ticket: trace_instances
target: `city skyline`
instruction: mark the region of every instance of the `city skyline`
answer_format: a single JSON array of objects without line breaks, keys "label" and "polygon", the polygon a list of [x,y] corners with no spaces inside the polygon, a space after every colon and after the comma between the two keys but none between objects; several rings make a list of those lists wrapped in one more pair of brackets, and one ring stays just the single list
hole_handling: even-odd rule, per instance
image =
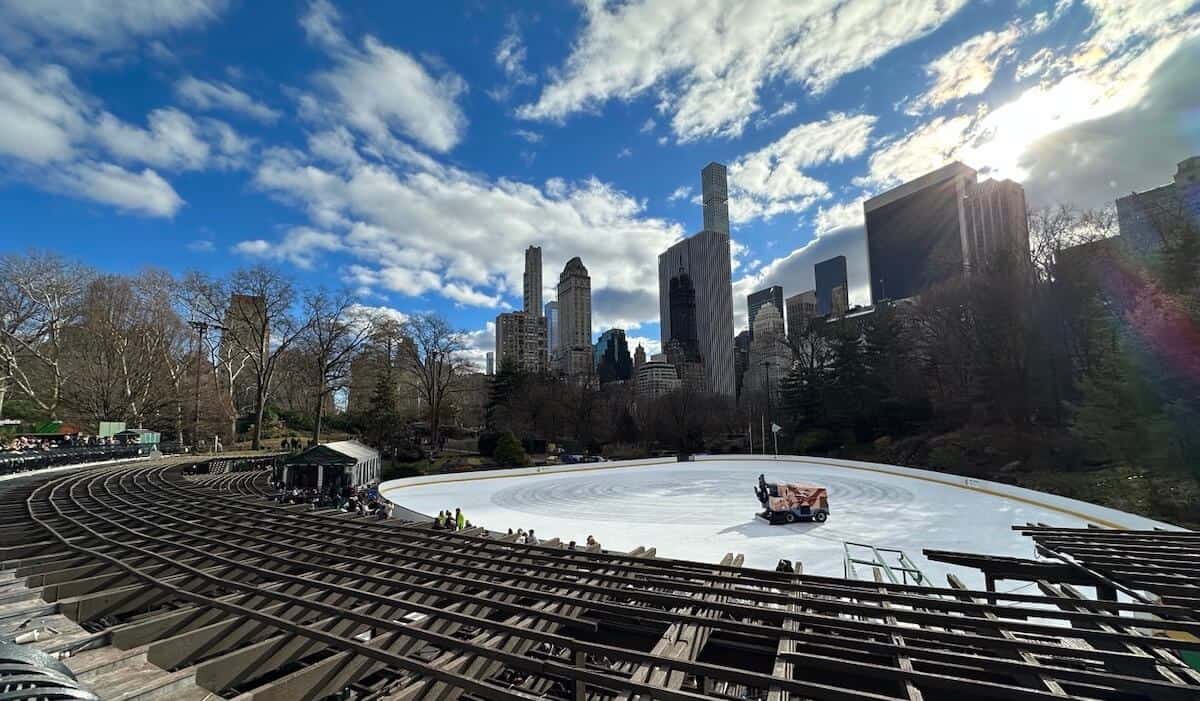
[{"label": "city skyline", "polygon": [[[675,31],[684,9],[658,3],[527,8],[494,4],[465,15],[457,7],[397,8],[355,3],[254,4],[212,0],[160,13],[116,0],[59,12],[25,13],[18,4],[0,6],[0,82],[0,154],[3,251],[44,245],[124,274],[152,264],[178,274],[193,268],[216,274],[259,262],[278,267],[306,283],[353,287],[366,307],[445,313],[470,334],[471,358],[482,368],[498,313],[522,308],[523,249],[541,245],[550,269],[579,254],[593,276],[594,336],[614,326],[651,352],[660,352],[654,255],[706,225],[694,172],[712,161],[727,166],[735,332],[746,327],[745,295],[778,283],[788,295],[811,288],[812,263],[838,255],[847,256],[850,305],[869,303],[860,203],[905,180],[957,159],[991,179],[1022,182],[1031,206],[1065,203],[1092,207],[1167,184],[1178,161],[1200,151],[1196,125],[1170,117],[1174,105],[1196,104],[1196,81],[1180,81],[1200,60],[1200,20],[1192,7],[1143,2],[1121,11],[1099,2],[999,2],[967,13],[954,1],[865,26],[794,3],[761,14],[711,52],[707,32]],[[716,25],[736,7],[702,7],[691,26]],[[269,52],[253,33],[265,25],[275,32]],[[553,295],[553,279],[543,280],[542,301]]]}]

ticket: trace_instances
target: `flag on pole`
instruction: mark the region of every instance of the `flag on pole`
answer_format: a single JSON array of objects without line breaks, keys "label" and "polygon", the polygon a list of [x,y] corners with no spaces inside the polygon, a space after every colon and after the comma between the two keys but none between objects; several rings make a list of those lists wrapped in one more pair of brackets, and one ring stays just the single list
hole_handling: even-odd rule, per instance
[{"label": "flag on pole", "polygon": [[771,429],[773,433],[777,433],[783,428],[777,424],[773,423],[772,422]]}]

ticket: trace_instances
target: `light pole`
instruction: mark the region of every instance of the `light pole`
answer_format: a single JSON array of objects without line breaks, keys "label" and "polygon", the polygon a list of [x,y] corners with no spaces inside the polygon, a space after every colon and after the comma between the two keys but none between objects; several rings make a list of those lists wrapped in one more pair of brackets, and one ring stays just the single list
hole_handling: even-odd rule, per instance
[{"label": "light pole", "polygon": [[197,341],[195,351],[195,360],[196,364],[194,394],[194,410],[192,444],[193,452],[198,449],[200,418],[200,392],[202,359],[201,357],[204,337],[210,329],[227,330],[223,326],[199,320],[190,320],[189,325],[197,331]]},{"label": "light pole", "polygon": [[[770,375],[770,360],[764,360],[759,364],[764,368],[765,372],[764,378],[765,382],[765,387],[767,402],[767,417],[774,426],[773,418]],[[765,454],[765,443],[763,447]]]}]

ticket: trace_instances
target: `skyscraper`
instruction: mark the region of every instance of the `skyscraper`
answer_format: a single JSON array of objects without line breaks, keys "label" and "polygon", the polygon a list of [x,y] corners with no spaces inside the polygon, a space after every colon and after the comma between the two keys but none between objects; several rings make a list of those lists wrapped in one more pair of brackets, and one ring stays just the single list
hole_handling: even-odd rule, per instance
[{"label": "skyscraper", "polygon": [[725,165],[714,162],[710,162],[702,171],[703,229],[707,231],[716,231],[729,235],[730,231],[729,225],[728,202],[727,171]]},{"label": "skyscraper", "polygon": [[641,343],[639,343],[634,353],[633,360],[633,366],[635,373],[646,361],[646,353]]},{"label": "skyscraper", "polygon": [[874,302],[912,297],[927,287],[961,273],[965,264],[966,234],[964,204],[968,189],[976,180],[976,171],[956,161],[864,202],[866,219],[871,295]]},{"label": "skyscraper", "polygon": [[773,303],[769,302],[762,306],[755,323],[754,336],[750,343],[748,366],[743,379],[744,391],[753,393],[770,391],[773,400],[778,400],[778,387],[791,368],[792,356],[785,342],[783,316]]},{"label": "skyscraper", "polygon": [[833,312],[834,302],[833,294],[838,285],[848,290],[846,258],[842,256],[838,256],[817,263],[814,267],[816,301],[818,315],[825,316]]},{"label": "skyscraper", "polygon": [[493,351],[488,351],[486,354],[486,374],[490,376],[495,374],[495,355]]},{"label": "skyscraper", "polygon": [[1116,200],[1119,229],[1122,242],[1133,250],[1144,253],[1154,251],[1162,247],[1162,235],[1175,227],[1185,223],[1184,218],[1190,219],[1193,226],[1200,227],[1200,156],[1193,156],[1178,163],[1173,181],[1165,185],[1142,192],[1135,192]]},{"label": "skyscraper", "polygon": [[783,290],[781,286],[776,285],[757,291],[747,296],[748,314],[748,327],[753,338],[753,334],[754,322],[758,311],[764,304],[769,303],[774,304],[777,311],[784,310]]},{"label": "skyscraper", "polygon": [[644,400],[651,400],[669,394],[677,389],[680,384],[674,367],[664,359],[656,355],[655,358],[643,363],[638,369],[636,376],[636,393],[638,398]]},{"label": "skyscraper", "polygon": [[732,294],[729,228],[725,166],[711,162],[702,172],[705,230],[675,244],[659,255],[660,315],[661,340],[664,347],[674,338],[671,310],[670,282],[686,272],[695,291],[695,313],[697,344],[705,370],[706,390],[732,397],[736,391],[734,372]]},{"label": "skyscraper", "polygon": [[872,302],[913,297],[930,286],[993,264],[1001,251],[1015,251],[1022,262],[1028,258],[1028,229],[1024,211],[1024,192],[1020,184],[1008,181],[978,183],[976,171],[957,161],[866,201],[864,205],[866,220]]},{"label": "skyscraper", "polygon": [[749,330],[743,330],[737,334],[734,340],[735,365],[735,384],[737,396],[741,396],[743,390],[745,374],[749,364],[749,355],[751,339]]},{"label": "skyscraper", "polygon": [[602,333],[595,346],[594,360],[598,379],[601,384],[617,381],[626,381],[632,379],[633,363],[630,355],[624,329],[609,329]]},{"label": "skyscraper", "polygon": [[558,301],[550,301],[544,305],[547,334],[547,348],[548,354],[552,360],[555,358],[559,344],[560,337],[559,330],[559,305]]},{"label": "skyscraper", "polygon": [[844,284],[835,287],[832,292],[831,313],[834,316],[843,316],[849,311],[848,290]]},{"label": "skyscraper", "polygon": [[811,290],[788,297],[786,301],[786,326],[789,339],[795,342],[807,328],[812,319],[818,317],[816,291]]},{"label": "skyscraper", "polygon": [[540,247],[530,246],[525,250],[525,261],[523,295],[523,310],[528,314],[535,316],[542,316],[542,259]]},{"label": "skyscraper", "polygon": [[501,369],[508,367],[530,373],[540,373],[546,369],[545,326],[545,318],[538,315],[533,315],[519,311],[502,313],[497,316],[495,324],[496,338],[496,351]]},{"label": "skyscraper", "polygon": [[688,352],[699,354],[699,346],[696,310],[696,291],[689,275],[682,270],[668,282],[669,313],[671,329],[670,340],[677,340]]},{"label": "skyscraper", "polygon": [[590,277],[579,256],[569,260],[560,276],[557,291],[559,310],[559,371],[568,377],[577,381],[588,382],[593,374],[593,357],[591,337],[591,296]]},{"label": "skyscraper", "polygon": [[1011,180],[986,180],[970,187],[965,204],[968,250],[967,266],[969,270],[980,270],[1002,258],[1007,258],[1015,264],[1024,265],[1029,264],[1029,233],[1025,194],[1022,186]]}]

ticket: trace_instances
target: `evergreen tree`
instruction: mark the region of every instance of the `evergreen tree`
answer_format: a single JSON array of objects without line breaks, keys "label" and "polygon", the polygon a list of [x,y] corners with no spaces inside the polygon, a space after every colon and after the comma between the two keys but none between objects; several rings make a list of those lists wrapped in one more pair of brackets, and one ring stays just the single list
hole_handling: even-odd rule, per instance
[{"label": "evergreen tree", "polygon": [[1162,412],[1158,397],[1144,381],[1118,343],[1080,382],[1081,399],[1073,406],[1071,428],[1084,444],[1096,449],[1108,459],[1139,467],[1158,467],[1164,463],[1170,436],[1170,423]]},{"label": "evergreen tree", "polygon": [[523,448],[520,443],[511,432],[504,432],[500,437],[494,452],[494,458],[500,465],[515,467],[523,466],[528,463],[528,458]]},{"label": "evergreen tree", "polygon": [[833,342],[833,361],[830,374],[830,401],[828,405],[828,413],[831,420],[843,427],[850,427],[867,411],[868,371],[864,356],[862,340],[854,330],[846,329],[837,335]]},{"label": "evergreen tree", "polygon": [[493,431],[510,429],[510,418],[512,402],[517,395],[525,379],[524,374],[510,363],[504,363],[492,378],[488,399],[485,409],[485,422],[488,429]]},{"label": "evergreen tree", "polygon": [[381,373],[377,379],[370,401],[370,411],[373,416],[390,415],[397,413],[397,398],[396,389],[392,381],[390,367],[387,372]]}]

